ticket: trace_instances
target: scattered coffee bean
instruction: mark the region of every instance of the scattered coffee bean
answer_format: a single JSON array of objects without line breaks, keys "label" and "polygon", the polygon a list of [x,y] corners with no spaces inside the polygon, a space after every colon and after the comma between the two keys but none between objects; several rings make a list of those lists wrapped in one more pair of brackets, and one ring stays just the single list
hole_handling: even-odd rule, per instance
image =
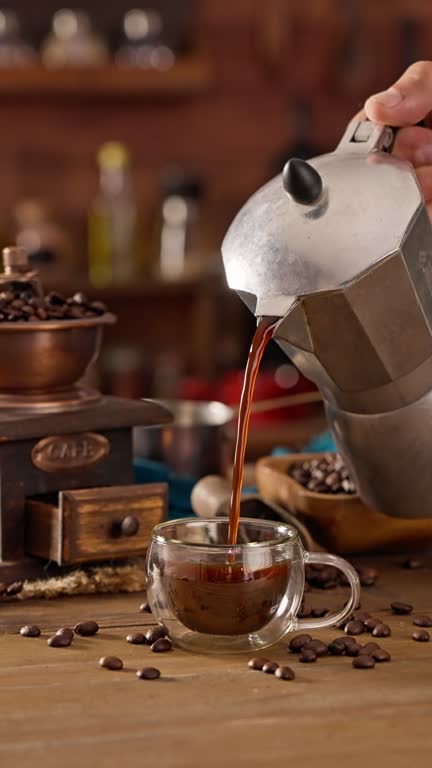
[{"label": "scattered coffee bean", "polygon": [[289,667],[287,666],[279,666],[275,671],[275,677],[279,679],[286,680],[291,680],[295,679],[295,674],[293,670]]},{"label": "scattered coffee bean", "polygon": [[304,618],[308,618],[312,615],[312,611],[311,607],[304,605],[302,605],[299,610],[297,616],[302,619]]},{"label": "scattered coffee bean", "polygon": [[49,638],[47,642],[49,646],[54,647],[68,647],[72,644],[72,639],[69,635],[57,633]]},{"label": "scattered coffee bean", "polygon": [[133,644],[145,644],[146,642],[146,638],[144,634],[140,632],[138,632],[127,635],[126,640],[128,643]]},{"label": "scattered coffee bean", "polygon": [[368,642],[363,646],[362,651],[362,655],[373,655],[373,654],[376,650],[380,650],[380,645],[374,642]]},{"label": "scattered coffee bean", "polygon": [[157,626],[149,629],[145,634],[145,640],[150,646],[158,640],[167,637],[167,632],[161,626]]},{"label": "scattered coffee bean", "polygon": [[303,646],[302,650],[313,650],[319,658],[320,657],[328,654],[328,645],[318,639],[313,639],[307,643]]},{"label": "scattered coffee bean", "polygon": [[362,647],[359,643],[355,642],[350,644],[346,646],[346,655],[350,657],[354,657],[358,656],[362,653],[363,653]]},{"label": "scattered coffee bean", "polygon": [[359,621],[360,621],[364,624],[371,617],[370,613],[363,611],[359,611],[354,613],[354,620]]},{"label": "scattered coffee bean", "polygon": [[407,615],[411,613],[414,607],[410,604],[396,601],[391,603],[391,608],[394,613],[398,615]]},{"label": "scattered coffee bean", "polygon": [[423,561],[415,559],[407,559],[402,565],[402,567],[406,569],[413,570],[418,569],[424,567],[424,565]]},{"label": "scattered coffee bean", "polygon": [[7,597],[15,596],[21,592],[23,588],[23,581],[15,581],[7,586],[5,593]]},{"label": "scattered coffee bean", "polygon": [[344,635],[339,637],[338,637],[332,642],[337,642],[343,644],[345,648],[346,647],[357,642],[354,638],[348,635]]},{"label": "scattered coffee bean", "polygon": [[424,629],[421,629],[414,631],[412,635],[412,639],[418,642],[429,642],[430,638],[430,636],[428,632]]},{"label": "scattered coffee bean", "polygon": [[163,637],[155,641],[151,646],[151,651],[157,653],[170,651],[172,648],[172,644],[169,638]]},{"label": "scattered coffee bean", "polygon": [[359,635],[365,632],[364,625],[361,621],[352,620],[346,625],[344,630],[346,634],[351,635]]},{"label": "scattered coffee bean", "polygon": [[347,646],[343,643],[337,640],[333,640],[328,646],[329,653],[332,655],[339,656],[344,655],[346,651]]},{"label": "scattered coffee bean", "polygon": [[366,669],[375,667],[375,660],[372,656],[368,655],[360,655],[353,659],[352,666],[358,669]]},{"label": "scattered coffee bean", "polygon": [[61,627],[56,631],[55,635],[59,635],[69,639],[71,643],[74,637],[74,633],[72,629],[68,627]]},{"label": "scattered coffee bean", "polygon": [[264,673],[269,674],[274,674],[279,665],[277,662],[273,661],[268,661],[263,665],[262,670]]},{"label": "scattered coffee bean", "polygon": [[149,680],[154,680],[160,678],[161,673],[159,669],[152,667],[146,667],[136,672],[136,676],[140,679]]},{"label": "scattered coffee bean", "polygon": [[27,626],[23,626],[20,630],[20,634],[25,637],[38,637],[41,635],[41,631],[39,627],[35,625],[25,625]]},{"label": "scattered coffee bean", "polygon": [[149,603],[145,602],[144,602],[140,604],[139,609],[140,612],[146,612],[150,613],[152,612]]},{"label": "scattered coffee bean", "polygon": [[329,612],[329,608],[313,608],[311,614],[313,618],[319,618],[323,617]]},{"label": "scattered coffee bean", "polygon": [[413,622],[412,622],[415,626],[424,627],[432,627],[432,617],[427,615],[418,615],[414,617],[413,618]]},{"label": "scattered coffee bean", "polygon": [[99,630],[99,626],[96,621],[89,620],[82,622],[78,623],[74,628],[74,632],[79,635],[84,636],[92,636],[96,634]]},{"label": "scattered coffee bean", "polygon": [[379,663],[386,662],[391,660],[391,654],[384,649],[380,648],[374,651],[370,654],[375,661]]},{"label": "scattered coffee bean", "polygon": [[123,669],[123,662],[120,658],[113,656],[105,656],[99,659],[99,664],[100,666],[109,670],[115,671]]},{"label": "scattered coffee bean", "polygon": [[378,575],[378,571],[374,568],[368,567],[362,567],[358,569],[358,574],[361,586],[367,587],[372,586],[375,584]]},{"label": "scattered coffee bean", "polygon": [[378,624],[374,629],[372,633],[372,636],[377,637],[387,637],[391,636],[391,630],[389,626],[385,624]]},{"label": "scattered coffee bean", "polygon": [[318,657],[315,651],[311,649],[307,650],[302,650],[300,653],[299,657],[299,661],[303,663],[312,663],[316,661]]},{"label": "scattered coffee bean", "polygon": [[288,646],[289,650],[295,653],[300,653],[304,645],[312,640],[312,637],[308,634],[304,634],[293,637]]},{"label": "scattered coffee bean", "polygon": [[254,657],[248,661],[248,667],[251,669],[260,671],[262,670],[264,665],[268,663],[269,663],[270,660],[266,658],[262,657]]},{"label": "scattered coffee bean", "polygon": [[369,632],[371,633],[379,624],[381,624],[380,620],[379,620],[372,617],[367,619],[364,623],[365,629]]}]

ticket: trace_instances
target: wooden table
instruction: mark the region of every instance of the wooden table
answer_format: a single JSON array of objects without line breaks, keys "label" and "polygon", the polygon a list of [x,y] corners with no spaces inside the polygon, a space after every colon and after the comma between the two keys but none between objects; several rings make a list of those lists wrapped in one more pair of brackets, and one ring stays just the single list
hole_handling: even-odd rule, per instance
[{"label": "wooden table", "polygon": [[[431,567],[413,571],[402,570],[399,557],[380,562],[381,574],[376,586],[363,590],[362,607],[389,622],[393,636],[381,642],[391,653],[394,660],[370,670],[354,670],[348,658],[326,657],[311,665],[302,665],[294,655],[288,655],[284,641],[265,654],[294,668],[297,680],[288,683],[247,668],[248,656],[213,657],[191,655],[178,650],[155,656],[147,647],[130,645],[125,642],[127,632],[152,623],[151,616],[137,612],[142,595],[78,597],[54,601],[0,604],[0,768],[106,768],[155,766],[165,768],[274,768],[278,766],[359,767],[370,765],[401,767],[430,765],[432,750],[432,642],[421,644],[409,639],[414,628],[410,617],[390,615],[389,602],[396,598],[414,603],[416,612],[432,612]],[[45,643],[50,630],[88,618],[97,618],[102,628],[94,638],[77,638],[70,649],[51,648]],[[312,606],[340,604],[344,596],[340,593],[314,592],[307,596]],[[119,655],[126,665],[122,672],[110,672],[97,666],[100,655]],[[140,681],[135,676],[135,669],[152,663],[163,672],[160,681]],[[43,629],[43,639],[22,638],[15,633],[25,623],[38,623]],[[327,640],[341,634],[337,629],[313,634]]]}]

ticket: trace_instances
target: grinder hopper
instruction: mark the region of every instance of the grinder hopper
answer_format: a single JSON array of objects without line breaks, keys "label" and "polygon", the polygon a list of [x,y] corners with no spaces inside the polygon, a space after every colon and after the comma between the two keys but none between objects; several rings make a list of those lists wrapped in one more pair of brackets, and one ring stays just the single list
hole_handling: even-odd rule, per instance
[{"label": "grinder hopper", "polygon": [[309,161],[289,160],[282,175],[269,182],[246,203],[230,227],[222,247],[224,263],[229,286],[237,291],[255,315],[281,317],[274,338],[299,369],[320,388],[336,443],[366,504],[397,517],[432,517],[432,477],[427,465],[432,447],[432,227],[411,165],[390,155],[394,131],[367,121],[351,121],[336,151]]}]

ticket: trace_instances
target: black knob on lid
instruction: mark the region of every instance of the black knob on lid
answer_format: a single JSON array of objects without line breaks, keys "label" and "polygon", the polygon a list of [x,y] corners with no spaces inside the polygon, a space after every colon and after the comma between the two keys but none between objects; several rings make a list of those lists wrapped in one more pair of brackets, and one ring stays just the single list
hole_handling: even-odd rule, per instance
[{"label": "black knob on lid", "polygon": [[323,186],[320,174],[307,161],[297,158],[293,158],[288,161],[285,166],[282,173],[284,189],[292,198],[296,202],[305,205],[310,205],[316,202],[321,195]]}]

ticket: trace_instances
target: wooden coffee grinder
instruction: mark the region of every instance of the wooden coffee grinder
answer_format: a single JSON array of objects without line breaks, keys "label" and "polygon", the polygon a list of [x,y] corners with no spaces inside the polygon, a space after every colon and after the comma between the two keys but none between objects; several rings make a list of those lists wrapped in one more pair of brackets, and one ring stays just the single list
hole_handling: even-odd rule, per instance
[{"label": "wooden coffee grinder", "polygon": [[156,426],[170,421],[170,414],[156,403],[104,396],[80,383],[89,365],[98,356],[104,325],[115,323],[115,317],[99,307],[99,315],[81,308],[76,319],[65,318],[60,307],[55,318],[41,319],[35,312],[26,321],[22,316],[22,298],[15,309],[11,303],[11,292],[22,297],[29,307],[43,306],[43,293],[36,273],[30,270],[25,252],[15,247],[3,250],[3,271],[0,280],[0,582],[8,582],[37,575],[61,567],[104,560],[109,561],[145,554],[151,530],[167,513],[167,489],[165,484],[133,485],[132,427],[137,426]]}]

